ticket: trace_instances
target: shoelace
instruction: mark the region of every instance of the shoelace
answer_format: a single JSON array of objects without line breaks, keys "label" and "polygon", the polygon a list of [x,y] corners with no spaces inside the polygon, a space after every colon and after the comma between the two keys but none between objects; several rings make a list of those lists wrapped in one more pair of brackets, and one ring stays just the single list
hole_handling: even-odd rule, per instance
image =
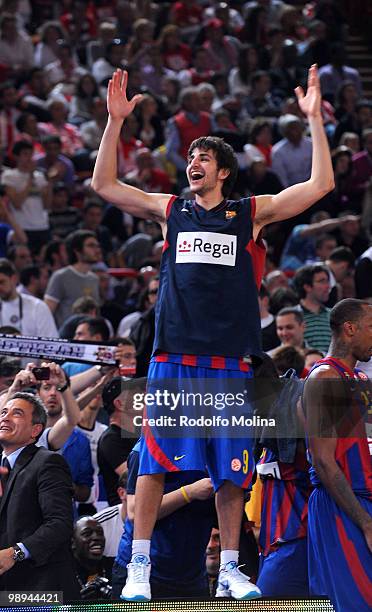
[{"label": "shoelace", "polygon": [[148,580],[148,573],[149,563],[131,563],[132,568],[134,576],[134,579],[139,582],[147,582]]}]

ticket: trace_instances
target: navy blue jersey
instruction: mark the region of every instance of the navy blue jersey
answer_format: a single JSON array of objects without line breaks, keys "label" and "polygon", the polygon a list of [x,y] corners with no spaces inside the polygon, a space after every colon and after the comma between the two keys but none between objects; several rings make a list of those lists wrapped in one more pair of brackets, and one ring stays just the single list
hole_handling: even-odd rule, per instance
[{"label": "navy blue jersey", "polygon": [[257,294],[262,278],[265,250],[261,241],[253,242],[253,221],[255,213],[255,198],[251,197],[235,201],[225,200],[211,210],[205,210],[194,201],[172,198],[169,203],[167,214],[167,233],[161,264],[159,297],[156,308],[156,327],[154,352],[231,357],[239,358],[250,354],[261,355],[261,329]]}]

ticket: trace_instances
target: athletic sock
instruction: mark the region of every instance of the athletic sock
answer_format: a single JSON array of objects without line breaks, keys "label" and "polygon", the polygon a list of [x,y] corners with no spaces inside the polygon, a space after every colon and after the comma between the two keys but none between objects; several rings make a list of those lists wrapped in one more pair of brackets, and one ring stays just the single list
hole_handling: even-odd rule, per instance
[{"label": "athletic sock", "polygon": [[226,566],[229,562],[234,562],[238,563],[239,550],[222,550],[220,556],[220,570]]},{"label": "athletic sock", "polygon": [[145,555],[150,561],[150,540],[133,540],[132,543],[132,554],[131,561],[137,555]]}]

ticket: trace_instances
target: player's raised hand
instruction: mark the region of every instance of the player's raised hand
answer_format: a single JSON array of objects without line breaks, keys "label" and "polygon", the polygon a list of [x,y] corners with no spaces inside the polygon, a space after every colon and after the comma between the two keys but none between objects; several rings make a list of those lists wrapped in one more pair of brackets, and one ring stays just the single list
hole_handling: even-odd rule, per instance
[{"label": "player's raised hand", "polygon": [[13,383],[9,388],[8,393],[12,394],[23,390],[28,387],[36,385],[38,381],[32,371],[36,364],[32,363],[29,363],[24,370],[20,370],[15,377]]},{"label": "player's raised hand", "polygon": [[315,64],[310,67],[308,75],[307,89],[306,96],[303,90],[300,86],[295,89],[295,93],[297,97],[298,103],[301,110],[308,118],[313,118],[320,115],[321,111],[321,93],[317,65]]},{"label": "player's raised hand", "polygon": [[107,106],[109,114],[112,119],[119,119],[124,120],[127,116],[131,114],[137,103],[141,101],[143,97],[141,94],[136,94],[131,100],[127,100],[127,92],[128,72],[117,69],[114,73],[108,84],[107,97]]},{"label": "player's raised hand", "polygon": [[49,384],[54,384],[58,387],[63,387],[66,383],[67,379],[64,371],[61,366],[53,362],[44,362],[40,365],[44,368],[49,368],[49,378],[46,382],[51,383]]}]

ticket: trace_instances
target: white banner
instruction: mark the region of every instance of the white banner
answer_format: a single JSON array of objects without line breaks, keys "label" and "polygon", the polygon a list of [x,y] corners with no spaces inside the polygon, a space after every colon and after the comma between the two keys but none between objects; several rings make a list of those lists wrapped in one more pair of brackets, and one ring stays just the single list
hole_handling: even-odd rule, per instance
[{"label": "white banner", "polygon": [[86,343],[77,341],[72,342],[67,340],[61,339],[47,338],[27,336],[17,336],[0,334],[0,354],[38,359],[45,359],[51,361],[67,361],[91,364],[104,365],[116,365],[114,354],[115,347],[103,344]]}]

